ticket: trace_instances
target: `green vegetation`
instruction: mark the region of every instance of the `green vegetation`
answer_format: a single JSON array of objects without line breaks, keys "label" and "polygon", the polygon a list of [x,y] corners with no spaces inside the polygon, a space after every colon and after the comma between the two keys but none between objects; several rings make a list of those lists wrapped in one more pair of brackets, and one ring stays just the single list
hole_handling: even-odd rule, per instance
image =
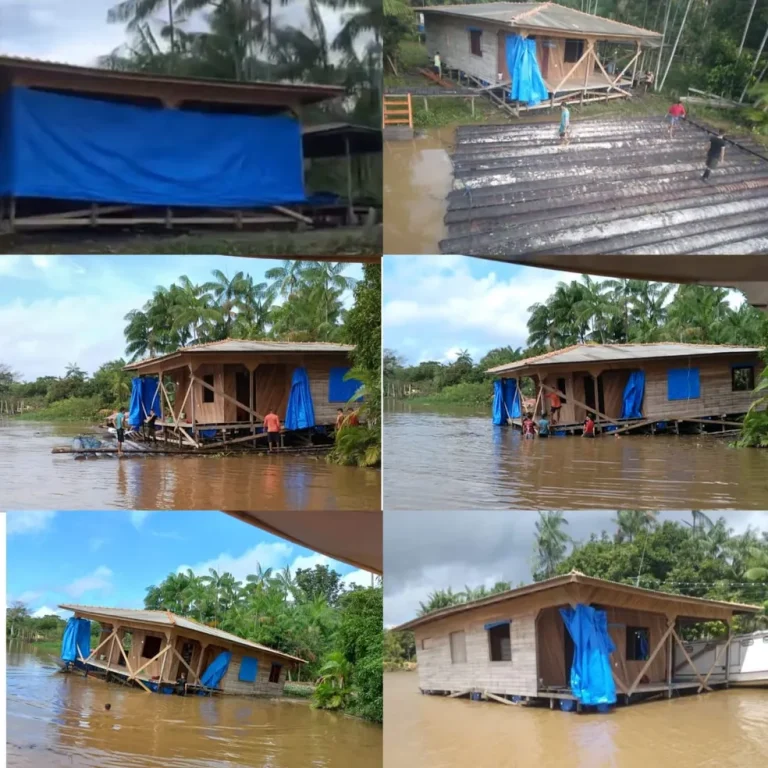
[{"label": "green vegetation", "polygon": [[[622,510],[616,512],[614,533],[603,531],[584,542],[572,541],[564,528],[568,522],[560,512],[540,512],[533,544],[534,582],[576,570],[590,576],[675,594],[760,605],[764,610],[753,616],[739,616],[735,621],[735,630],[745,632],[768,627],[768,533],[750,529],[737,536],[727,525],[726,518],[713,519],[701,511],[692,511],[690,522],[657,521],[658,512],[639,510]],[[456,592],[450,587],[432,592],[420,606],[418,616],[511,589],[511,583],[501,582],[491,588],[467,586]],[[413,658],[411,633],[390,633],[385,638],[385,663],[389,669],[402,666],[405,659]],[[706,631],[715,634],[724,631],[721,624],[706,625]]]},{"label": "green vegetation", "polygon": [[[66,621],[56,614],[52,614],[40,617],[35,617],[31,615],[26,604],[20,601],[15,601],[6,608],[6,639],[17,641],[34,643],[36,647],[58,654],[61,647],[61,642],[66,624]],[[101,630],[100,625],[96,622],[91,623],[91,641],[99,639]]]},{"label": "green vegetation", "polygon": [[358,409],[359,418],[365,423],[358,426],[345,426],[336,433],[334,449],[329,456],[329,461],[340,464],[373,467],[381,464],[381,267],[377,265],[365,265],[363,279],[355,286],[355,304],[346,315],[345,332],[350,342],[357,344],[353,357],[353,367],[347,375],[362,382],[362,386],[355,394],[353,400],[360,396],[365,397]]},{"label": "green vegetation", "polygon": [[[384,352],[384,390],[386,395],[425,405],[446,404],[489,407],[492,400],[492,378],[484,373],[490,368],[579,343],[614,343],[671,341],[701,343],[764,345],[768,339],[768,316],[744,302],[736,311],[729,306],[727,289],[696,285],[672,285],[634,280],[596,280],[584,274],[580,280],[559,283],[547,301],[529,306],[527,348],[507,347],[492,349],[475,364],[467,350],[461,351],[453,362],[424,361],[416,365],[407,365],[392,349]],[[763,419],[762,413],[751,418],[754,425]],[[764,433],[768,441],[768,429]]]},{"label": "green vegetation", "polygon": [[[191,571],[169,574],[162,583],[148,587],[144,607],[153,610],[167,610],[304,659],[308,663],[299,667],[299,680],[314,681],[313,704],[321,708],[336,709],[381,723],[382,715],[381,648],[382,586],[346,589],[338,573],[318,564],[314,569],[298,569],[293,574],[288,567],[278,572],[259,567],[241,583],[230,573],[210,570],[207,576],[197,576]],[[293,695],[307,695],[306,689],[293,686],[288,690]]]}]

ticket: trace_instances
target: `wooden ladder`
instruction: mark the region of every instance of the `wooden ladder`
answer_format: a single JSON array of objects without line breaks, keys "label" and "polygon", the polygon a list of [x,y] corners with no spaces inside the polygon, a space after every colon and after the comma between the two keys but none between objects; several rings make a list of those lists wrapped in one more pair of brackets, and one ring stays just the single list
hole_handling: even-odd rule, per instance
[{"label": "wooden ladder", "polygon": [[410,128],[413,128],[412,102],[410,93],[404,95],[384,95],[383,112],[383,122],[384,126],[406,125]]}]

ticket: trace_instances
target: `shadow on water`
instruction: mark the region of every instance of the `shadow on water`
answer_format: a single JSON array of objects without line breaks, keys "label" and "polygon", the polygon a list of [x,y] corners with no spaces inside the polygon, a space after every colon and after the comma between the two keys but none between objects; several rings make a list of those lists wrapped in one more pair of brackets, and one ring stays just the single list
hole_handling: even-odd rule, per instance
[{"label": "shadow on water", "polygon": [[[27,768],[77,766],[85,768],[226,768],[381,768],[382,728],[357,719],[313,709],[304,700],[221,697],[212,698],[153,695],[79,675],[57,673],[48,653],[31,646],[10,646],[8,652],[7,701],[8,765]],[[105,711],[105,703],[111,703],[111,711]]]},{"label": "shadow on water", "polygon": [[105,509],[116,508],[139,509],[320,509],[325,510],[344,509],[361,510],[380,509],[380,471],[327,464],[323,456],[288,456],[244,455],[231,457],[157,456],[119,460],[113,456],[77,460],[71,455],[53,455],[50,450],[56,445],[70,445],[73,436],[90,432],[91,426],[83,424],[57,424],[11,421],[0,426],[0,476],[2,480],[2,507],[6,509]]},{"label": "shadow on water", "polygon": [[741,768],[768,764],[768,740],[764,737],[768,715],[768,690],[739,688],[697,696],[651,702],[618,708],[608,715],[567,713],[541,708],[510,707],[489,703],[419,695],[417,671],[384,674],[386,768],[416,765],[426,768],[462,768],[467,765],[518,768],[564,767],[573,768],[695,768]]},{"label": "shadow on water", "polygon": [[389,509],[465,509],[510,508],[533,509],[581,508],[720,509],[765,509],[768,504],[768,451],[730,448],[725,439],[703,436],[619,436],[586,440],[575,436],[526,441],[511,427],[493,427],[489,415],[478,416],[474,409],[411,410],[385,413],[385,507]]},{"label": "shadow on water", "polygon": [[384,229],[384,254],[439,254],[438,242],[446,236],[444,222],[448,194],[452,188],[453,172],[449,151],[454,141],[455,127],[418,131],[415,139],[404,141],[386,141],[384,147],[384,193],[386,201],[386,213]]}]

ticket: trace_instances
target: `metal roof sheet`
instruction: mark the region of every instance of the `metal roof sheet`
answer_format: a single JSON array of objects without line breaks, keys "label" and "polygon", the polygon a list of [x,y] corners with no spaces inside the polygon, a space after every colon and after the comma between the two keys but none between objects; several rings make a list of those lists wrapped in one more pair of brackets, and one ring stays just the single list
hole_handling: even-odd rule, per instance
[{"label": "metal roof sheet", "polygon": [[725,354],[759,354],[763,349],[756,347],[697,344],[686,344],[669,342],[648,344],[580,344],[489,369],[485,372],[493,374],[526,368],[532,365],[538,366],[603,362],[616,362]]},{"label": "metal roof sheet", "polygon": [[174,352],[152,358],[143,359],[126,365],[124,370],[139,368],[145,365],[182,354],[193,353],[267,353],[271,352],[290,353],[349,353],[355,349],[355,345],[350,345],[325,342],[299,342],[259,340],[224,339],[224,340],[183,347]]},{"label": "metal roof sheet", "polygon": [[418,8],[420,13],[460,16],[476,19],[482,19],[519,28],[552,30],[553,31],[624,37],[636,39],[643,38],[662,38],[660,33],[580,11],[550,2],[540,3],[524,3],[499,2],[482,4]]},{"label": "metal roof sheet", "polygon": [[124,619],[142,623],[166,626],[172,626],[196,632],[227,641],[231,643],[260,650],[270,654],[302,663],[307,663],[303,659],[239,637],[230,633],[205,625],[191,619],[179,616],[169,611],[123,609],[107,607],[72,604],[61,604],[59,608],[77,613],[86,614],[107,619]]},{"label": "metal roof sheet", "polygon": [[409,630],[421,625],[433,622],[448,616],[501,602],[573,583],[611,589],[640,596],[651,596],[661,600],[732,609],[734,613],[756,613],[762,610],[759,606],[690,596],[649,589],[589,576],[574,570],[567,574],[557,576],[473,601],[438,610],[417,618],[393,628],[393,631]]}]

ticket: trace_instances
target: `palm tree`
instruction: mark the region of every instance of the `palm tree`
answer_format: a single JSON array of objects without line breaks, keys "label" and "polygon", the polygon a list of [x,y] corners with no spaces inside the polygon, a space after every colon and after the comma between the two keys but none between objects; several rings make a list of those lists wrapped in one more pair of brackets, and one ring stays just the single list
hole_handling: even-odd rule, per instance
[{"label": "palm tree", "polygon": [[108,10],[107,19],[108,23],[123,23],[128,22],[127,29],[132,31],[138,28],[152,16],[159,8],[163,7],[167,9],[171,52],[175,51],[175,36],[173,0],[123,0]]},{"label": "palm tree", "polygon": [[215,269],[212,273],[214,280],[203,285],[202,289],[210,294],[217,310],[220,322],[217,334],[218,339],[229,338],[240,308],[243,302],[243,296],[247,294],[253,279],[245,277],[244,271],[237,272],[230,280],[221,270]]},{"label": "palm tree", "polygon": [[450,587],[446,590],[437,590],[429,594],[426,603],[419,602],[419,609],[417,613],[418,616],[423,616],[427,614],[447,607],[451,607],[463,601],[460,593],[454,593]]},{"label": "palm tree", "polygon": [[306,269],[306,264],[300,260],[284,260],[281,266],[269,269],[265,273],[265,277],[269,280],[273,281],[270,288],[275,294],[285,298],[289,298],[297,291],[300,286],[304,285],[304,273]]},{"label": "palm tree", "polygon": [[535,543],[535,557],[537,569],[542,572],[545,578],[549,578],[555,574],[558,565],[564,558],[570,538],[561,528],[569,523],[560,511],[550,511],[546,512],[539,512],[539,518],[535,525],[536,532]]},{"label": "palm tree", "polygon": [[658,512],[646,510],[619,510],[616,517],[613,521],[618,527],[616,538],[617,544],[626,541],[631,543],[642,531],[648,531],[656,525]]},{"label": "palm tree", "polygon": [[65,378],[67,379],[84,380],[86,374],[79,367],[76,363],[67,363],[65,371]]}]

